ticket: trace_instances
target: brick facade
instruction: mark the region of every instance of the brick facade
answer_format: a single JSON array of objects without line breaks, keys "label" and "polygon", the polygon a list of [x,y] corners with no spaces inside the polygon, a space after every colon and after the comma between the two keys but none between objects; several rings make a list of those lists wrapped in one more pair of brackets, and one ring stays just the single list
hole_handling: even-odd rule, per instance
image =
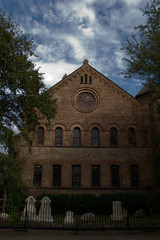
[{"label": "brick facade", "polygon": [[[63,79],[49,90],[51,98],[57,98],[57,114],[48,127],[45,123],[45,119],[41,121],[42,135],[43,141],[38,145],[36,134],[31,153],[29,153],[26,143],[21,138],[18,156],[22,159],[24,167],[23,174],[23,181],[29,188],[31,194],[36,195],[43,193],[88,193],[97,194],[119,192],[123,191],[138,192],[148,192],[152,187],[152,172],[153,166],[151,157],[152,147],[152,138],[150,130],[150,115],[148,105],[137,100],[89,65],[86,59],[82,66],[74,72]],[[39,169],[37,174],[35,168]],[[132,145],[133,137],[135,142]],[[128,135],[131,134],[130,141]],[[95,134],[92,130],[95,129]],[[113,138],[110,137],[113,133]]]}]

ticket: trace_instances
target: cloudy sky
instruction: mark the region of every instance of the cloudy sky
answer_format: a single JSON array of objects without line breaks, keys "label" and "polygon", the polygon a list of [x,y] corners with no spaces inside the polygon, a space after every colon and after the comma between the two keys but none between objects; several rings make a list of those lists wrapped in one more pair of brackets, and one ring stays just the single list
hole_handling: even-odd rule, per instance
[{"label": "cloudy sky", "polygon": [[141,81],[135,79],[127,80],[120,75],[121,70],[125,67],[121,59],[125,56],[125,52],[121,50],[125,41],[126,37],[130,37],[133,30],[134,26],[145,23],[145,18],[140,9],[143,9],[150,0],[0,0],[0,8],[8,14],[12,12],[12,19],[19,24],[22,29],[33,37],[36,45],[36,54],[39,56],[33,60],[38,67],[42,67],[40,71],[44,73],[44,80],[47,87],[50,87],[62,79],[65,73],[68,75],[82,65],[84,59],[89,59],[89,64],[124,89],[134,96],[138,92],[142,85]]}]

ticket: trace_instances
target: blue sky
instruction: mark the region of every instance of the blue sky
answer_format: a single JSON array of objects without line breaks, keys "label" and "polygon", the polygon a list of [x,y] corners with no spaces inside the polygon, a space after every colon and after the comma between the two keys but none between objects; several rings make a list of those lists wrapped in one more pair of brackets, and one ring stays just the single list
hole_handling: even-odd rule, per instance
[{"label": "blue sky", "polygon": [[84,59],[88,59],[90,64],[100,72],[134,96],[142,86],[143,82],[136,79],[126,80],[119,74],[125,66],[121,59],[125,56],[125,52],[121,50],[125,41],[126,37],[130,37],[133,31],[133,27],[145,23],[145,18],[139,8],[143,9],[150,0],[0,0],[0,8],[8,14],[12,12],[12,19],[22,28],[25,33],[29,33],[34,39],[36,46],[36,53],[38,57],[32,59],[36,66],[41,67],[40,71],[44,73],[44,81],[47,87],[51,87],[56,83],[61,80],[65,73],[68,75],[82,65]]}]

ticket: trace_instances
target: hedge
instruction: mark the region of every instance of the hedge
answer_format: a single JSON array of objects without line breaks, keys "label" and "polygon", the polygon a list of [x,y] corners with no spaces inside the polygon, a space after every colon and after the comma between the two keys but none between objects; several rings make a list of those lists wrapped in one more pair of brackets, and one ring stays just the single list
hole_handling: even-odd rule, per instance
[{"label": "hedge", "polygon": [[119,193],[117,194],[102,194],[101,196],[97,196],[92,194],[42,194],[38,196],[37,200],[41,200],[44,196],[48,196],[49,197],[51,201],[51,205],[53,213],[58,214],[64,214],[65,212],[69,210],[75,212],[73,213],[81,214],[87,212],[93,212],[96,214],[111,214],[112,212],[112,202],[115,201],[121,201],[122,203],[122,208],[126,208],[131,214],[137,210],[139,209],[143,209],[146,211],[144,212],[149,212],[154,206],[153,202],[149,199],[147,195],[143,194],[120,193]]}]

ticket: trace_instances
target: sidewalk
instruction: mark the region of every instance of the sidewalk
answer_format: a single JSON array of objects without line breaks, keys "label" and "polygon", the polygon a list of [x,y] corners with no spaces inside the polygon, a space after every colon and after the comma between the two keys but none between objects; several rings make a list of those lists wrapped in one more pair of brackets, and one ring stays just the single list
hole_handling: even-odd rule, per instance
[{"label": "sidewalk", "polygon": [[125,240],[160,240],[160,231],[81,231],[77,232],[71,231],[48,230],[22,230],[4,229],[0,229],[0,240]]}]

